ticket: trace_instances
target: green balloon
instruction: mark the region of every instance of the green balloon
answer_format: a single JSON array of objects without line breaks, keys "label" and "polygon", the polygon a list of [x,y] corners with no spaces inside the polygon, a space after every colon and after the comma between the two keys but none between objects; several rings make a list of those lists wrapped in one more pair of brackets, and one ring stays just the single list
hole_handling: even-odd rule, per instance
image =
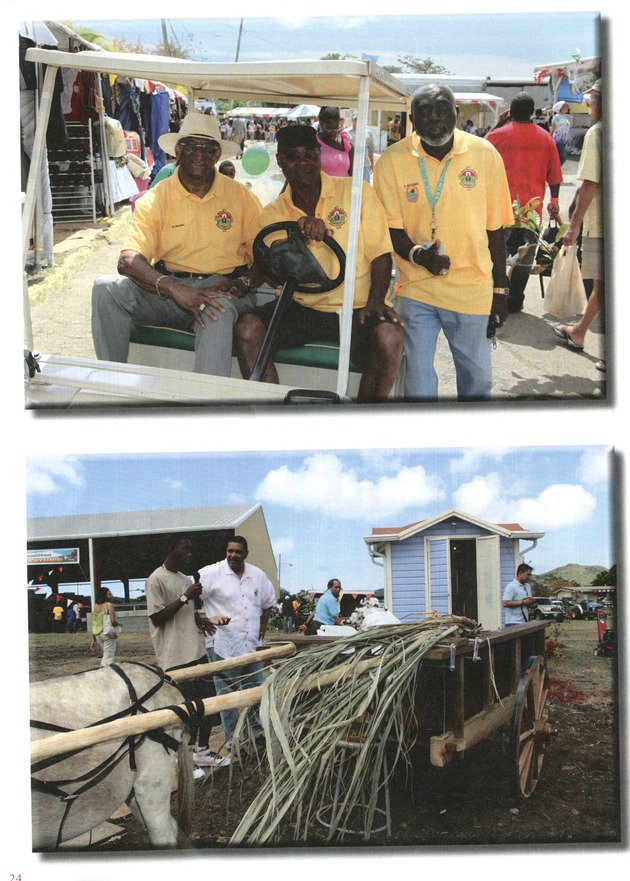
[{"label": "green balloon", "polygon": [[270,164],[270,157],[265,147],[261,146],[249,147],[243,154],[242,161],[243,168],[247,174],[254,175],[260,175],[266,171]]}]

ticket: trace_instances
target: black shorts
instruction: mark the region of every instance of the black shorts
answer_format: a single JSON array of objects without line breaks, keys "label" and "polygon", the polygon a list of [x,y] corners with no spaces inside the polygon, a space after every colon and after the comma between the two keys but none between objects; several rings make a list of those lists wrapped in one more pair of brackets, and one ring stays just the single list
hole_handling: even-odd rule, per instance
[{"label": "black shorts", "polygon": [[[309,308],[293,300],[287,305],[274,339],[273,350],[299,347],[311,342],[323,340],[339,343],[339,334],[340,318],[336,312],[323,312]],[[369,316],[363,325],[359,324],[360,309],[353,309],[350,356],[351,364],[363,371],[367,365],[371,349],[372,337],[372,330],[378,320],[373,316]],[[255,313],[261,320],[265,327],[269,326],[277,301],[272,301],[256,309]]]}]

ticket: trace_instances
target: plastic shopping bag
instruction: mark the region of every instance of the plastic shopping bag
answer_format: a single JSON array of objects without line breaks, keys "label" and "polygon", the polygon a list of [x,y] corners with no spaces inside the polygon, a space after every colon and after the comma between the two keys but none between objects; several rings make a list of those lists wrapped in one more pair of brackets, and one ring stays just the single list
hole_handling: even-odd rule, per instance
[{"label": "plastic shopping bag", "polygon": [[547,313],[558,318],[565,319],[579,314],[584,310],[586,303],[586,296],[580,268],[577,258],[577,244],[560,249],[554,260],[551,276],[547,286],[544,301],[544,308]]}]

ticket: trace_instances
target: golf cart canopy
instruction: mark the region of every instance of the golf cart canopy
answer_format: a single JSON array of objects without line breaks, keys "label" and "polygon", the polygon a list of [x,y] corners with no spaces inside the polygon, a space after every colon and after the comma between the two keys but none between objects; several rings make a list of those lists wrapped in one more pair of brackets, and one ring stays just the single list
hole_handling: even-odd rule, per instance
[{"label": "golf cart canopy", "polygon": [[210,63],[191,61],[172,57],[89,51],[74,53],[36,48],[27,50],[26,61],[51,66],[123,76],[145,80],[157,80],[167,85],[188,87],[196,97],[226,97],[266,103],[298,104],[305,103],[340,106],[355,106],[359,97],[360,87],[366,77],[369,81],[369,105],[375,109],[406,110],[408,91],[391,75],[370,61],[289,61]]},{"label": "golf cart canopy", "polygon": [[[33,48],[26,52],[26,61],[46,66],[23,212],[22,258],[24,267],[29,246],[48,121],[57,71],[62,68],[154,81],[191,90],[191,106],[198,97],[221,97],[249,102],[327,105],[358,109],[344,300],[340,321],[340,340],[336,392],[340,399],[347,399],[351,326],[362,186],[368,110],[407,111],[409,98],[407,87],[371,61],[296,61],[205,63],[169,57],[95,51],[71,52]],[[284,401],[292,386],[275,386],[238,379],[196,375],[162,369],[49,356],[42,354],[39,372],[32,371],[27,383],[27,405],[37,407],[120,404],[150,403],[156,401],[175,403],[218,403]],[[25,279],[25,349],[34,351],[27,287]],[[62,385],[65,391],[56,403],[53,390]]]}]

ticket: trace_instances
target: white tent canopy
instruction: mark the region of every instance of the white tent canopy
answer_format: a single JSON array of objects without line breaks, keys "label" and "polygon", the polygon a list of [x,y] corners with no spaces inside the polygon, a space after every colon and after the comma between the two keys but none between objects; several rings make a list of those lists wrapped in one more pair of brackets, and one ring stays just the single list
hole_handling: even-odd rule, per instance
[{"label": "white tent canopy", "polygon": [[319,105],[347,106],[358,98],[359,84],[363,77],[369,77],[369,104],[375,108],[406,110],[408,93],[406,87],[372,62],[354,61],[293,61],[206,63],[163,56],[88,51],[73,54],[50,50],[33,49],[28,51],[27,60],[52,66],[101,72],[147,80],[158,80],[163,83],[192,89],[196,97],[229,97],[234,99],[272,103],[299,104],[305,99],[319,99]]},{"label": "white tent canopy", "polygon": [[300,118],[314,118],[318,116],[320,111],[320,106],[309,104],[300,104],[299,106],[293,107],[287,115],[287,118],[291,119]]},{"label": "white tent canopy", "polygon": [[[357,107],[358,113],[344,301],[340,322],[340,350],[336,392],[342,399],[346,397],[350,362],[349,354],[362,188],[362,178],[368,110],[407,111],[409,96],[408,89],[394,77],[370,61],[287,61],[214,63],[196,62],[172,57],[89,51],[76,53],[36,49],[28,49],[26,61],[47,66],[37,130],[23,214],[23,256],[26,252],[36,198],[37,176],[45,150],[45,129],[50,111],[56,71],[61,67],[153,81],[191,90],[191,105],[199,97],[220,98],[265,104],[296,105],[312,101],[321,106]],[[220,378],[196,378],[190,378],[191,393],[203,400],[221,400],[224,404],[251,395],[252,400],[268,399],[272,395],[285,395],[290,390],[279,386],[273,390],[261,383],[231,380],[232,386],[221,387]],[[175,384],[175,378],[146,377],[150,390],[138,389],[144,375],[121,391],[126,379],[113,375],[120,372],[121,365],[109,365],[106,382],[113,384],[112,395],[126,394],[135,398],[162,395],[171,400],[172,392],[159,390],[160,384]],[[25,302],[27,331],[26,347],[32,350],[29,303]],[[182,401],[187,394],[179,372],[176,382]]]},{"label": "white tent canopy", "polygon": [[226,115],[233,118],[247,118],[251,117],[260,118],[269,118],[286,117],[289,111],[288,107],[281,108],[273,107],[249,107],[237,106],[230,111]]},{"label": "white tent canopy", "polygon": [[498,113],[508,106],[502,97],[483,92],[475,93],[454,93],[455,101],[458,106],[477,105],[484,107]]}]

